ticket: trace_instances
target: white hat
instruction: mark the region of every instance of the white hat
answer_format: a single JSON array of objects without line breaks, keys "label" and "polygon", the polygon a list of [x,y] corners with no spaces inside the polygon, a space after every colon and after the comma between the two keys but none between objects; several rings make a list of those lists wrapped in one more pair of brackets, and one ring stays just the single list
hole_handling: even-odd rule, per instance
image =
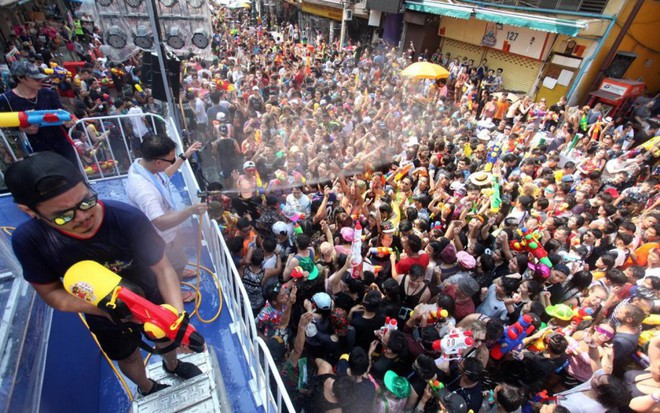
[{"label": "white hat", "polygon": [[256,86],[253,86],[252,90],[255,91],[259,91],[259,87],[255,85]]},{"label": "white hat", "polygon": [[478,121],[477,123],[477,127],[480,128],[491,129],[495,127],[496,126],[489,117],[488,119]]},{"label": "white hat", "polygon": [[489,141],[491,138],[490,133],[488,129],[482,129],[482,130],[478,132],[477,137],[479,139],[485,141]]},{"label": "white hat", "polygon": [[251,161],[246,161],[243,165],[243,169],[244,171],[250,168],[256,168],[255,163]]},{"label": "white hat", "polygon": [[288,233],[288,225],[282,221],[278,221],[273,224],[272,230],[275,235],[287,235]]},{"label": "white hat", "polygon": [[216,120],[222,121],[225,120],[226,114],[222,112],[218,112],[216,116]]},{"label": "white hat", "polygon": [[464,186],[461,182],[457,181],[453,181],[450,185],[450,190],[454,191],[458,191],[459,189],[464,188]]}]

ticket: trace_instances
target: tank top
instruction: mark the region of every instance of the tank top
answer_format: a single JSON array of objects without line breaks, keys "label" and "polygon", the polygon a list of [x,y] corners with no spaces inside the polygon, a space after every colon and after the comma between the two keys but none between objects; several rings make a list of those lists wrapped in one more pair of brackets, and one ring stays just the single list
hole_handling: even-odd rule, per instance
[{"label": "tank top", "polygon": [[401,306],[413,309],[419,302],[421,297],[425,291],[428,287],[426,284],[413,294],[409,296],[406,291],[406,282],[408,275],[407,273],[403,278],[401,284],[400,292],[401,302]]},{"label": "tank top", "polygon": [[329,411],[340,407],[340,404],[338,402],[334,403],[327,400],[324,393],[324,385],[327,379],[336,377],[332,374],[324,374],[317,376],[313,379],[314,381],[313,390],[311,396],[312,411],[321,413]]}]

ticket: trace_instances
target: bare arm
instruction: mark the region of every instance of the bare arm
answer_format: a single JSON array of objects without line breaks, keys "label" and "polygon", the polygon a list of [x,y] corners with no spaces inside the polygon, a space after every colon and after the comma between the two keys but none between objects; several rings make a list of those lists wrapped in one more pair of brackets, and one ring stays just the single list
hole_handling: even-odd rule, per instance
[{"label": "bare arm", "polygon": [[294,268],[299,265],[299,260],[293,256],[295,254],[291,254],[288,259],[283,272],[283,279],[286,283],[291,277],[291,273]]},{"label": "bare arm", "polygon": [[172,305],[178,312],[182,312],[184,309],[181,294],[180,283],[178,277],[167,256],[164,254],[160,261],[149,267],[156,273],[156,279],[160,293],[166,303]]},{"label": "bare arm", "polygon": [[340,290],[340,286],[339,284],[342,278],[344,273],[347,271],[350,266],[351,260],[349,256],[344,264],[342,268],[341,268],[336,272],[331,275],[328,281],[331,287],[332,294],[337,294]]},{"label": "bare arm", "polygon": [[63,283],[59,280],[55,282],[47,284],[41,284],[31,283],[32,286],[47,305],[57,310],[65,312],[76,312],[108,317],[108,313],[89,303],[67,292],[64,288]]},{"label": "bare arm", "polygon": [[194,214],[202,214],[207,210],[207,206],[204,202],[199,204],[196,204],[181,210],[177,211],[155,218],[151,221],[158,230],[163,231],[176,227]]},{"label": "bare arm", "polygon": [[306,313],[302,315],[298,325],[298,330],[294,344],[293,349],[289,357],[289,361],[293,366],[297,365],[298,361],[300,358],[304,349],[305,340],[306,336],[305,331],[306,326],[312,321],[313,317],[313,313]]}]

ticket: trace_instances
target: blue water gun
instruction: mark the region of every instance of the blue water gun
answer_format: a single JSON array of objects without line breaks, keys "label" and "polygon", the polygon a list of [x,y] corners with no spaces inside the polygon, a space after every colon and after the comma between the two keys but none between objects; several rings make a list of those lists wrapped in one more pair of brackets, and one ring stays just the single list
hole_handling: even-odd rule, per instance
[{"label": "blue water gun", "polygon": [[497,143],[488,151],[487,162],[484,168],[485,173],[486,172],[491,172],[494,165],[496,163],[502,152],[502,145],[501,143]]},{"label": "blue water gun", "polygon": [[55,109],[51,110],[41,110],[14,112],[10,112],[0,113],[0,128],[16,127],[25,128],[33,125],[37,125],[40,127],[61,125],[72,120],[71,114],[65,110],[59,109]]},{"label": "blue water gun", "polygon": [[523,339],[531,334],[538,326],[540,322],[539,317],[532,313],[531,313],[521,315],[517,322],[507,327],[502,337],[498,342],[491,350],[490,354],[493,359],[500,360],[505,354],[522,346]]}]

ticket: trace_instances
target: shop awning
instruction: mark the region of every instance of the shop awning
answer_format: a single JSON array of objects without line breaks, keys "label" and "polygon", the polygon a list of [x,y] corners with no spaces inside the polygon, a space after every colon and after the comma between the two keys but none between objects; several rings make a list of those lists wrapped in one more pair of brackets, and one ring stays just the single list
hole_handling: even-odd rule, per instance
[{"label": "shop awning", "polygon": [[463,6],[458,6],[446,3],[441,3],[433,1],[423,1],[419,2],[413,1],[405,1],[406,9],[416,11],[457,18],[465,19],[469,19],[472,11],[471,8],[466,8]]},{"label": "shop awning", "polygon": [[591,95],[607,100],[612,101],[616,101],[620,100],[623,96],[617,94],[601,90],[597,90],[593,92],[588,93]]},{"label": "shop awning", "polygon": [[410,10],[463,19],[468,19],[471,17],[481,20],[527,28],[536,30],[573,36],[577,35],[581,29],[585,29],[587,25],[586,21],[557,18],[533,14],[529,14],[499,10],[492,8],[485,8],[469,5],[452,4],[444,3],[432,0],[424,0],[410,1],[405,2],[406,9]]}]

